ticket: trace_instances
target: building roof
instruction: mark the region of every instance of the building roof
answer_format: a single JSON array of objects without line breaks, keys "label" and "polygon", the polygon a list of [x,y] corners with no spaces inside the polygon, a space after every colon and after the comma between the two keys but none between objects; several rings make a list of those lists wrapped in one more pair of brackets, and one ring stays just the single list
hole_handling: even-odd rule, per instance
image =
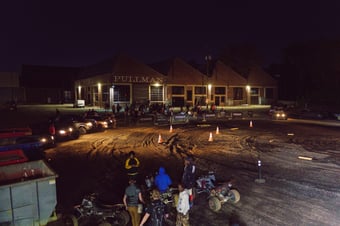
[{"label": "building roof", "polygon": [[240,86],[244,86],[247,85],[247,80],[242,76],[236,72],[229,66],[220,61],[217,61],[213,70],[212,75],[208,80],[208,82],[214,85]]},{"label": "building roof", "polygon": [[176,57],[171,59],[164,61],[151,65],[154,68],[158,71],[166,75],[166,83],[169,84],[179,84],[183,85],[184,84],[188,85],[190,84],[194,85],[198,85],[202,84],[202,79],[206,82],[206,76],[198,70],[178,57]]},{"label": "building roof", "polygon": [[267,73],[262,69],[258,66],[253,66],[250,70],[247,81],[248,81],[248,85],[253,86],[277,86],[277,80],[275,80],[272,76]]},{"label": "building roof", "polygon": [[123,55],[120,55],[113,57],[92,65],[82,68],[80,73],[82,78],[97,78],[102,80],[111,81],[113,82],[113,76],[139,76],[160,77],[164,77],[164,75],[155,70],[149,66],[134,59],[130,57]]}]

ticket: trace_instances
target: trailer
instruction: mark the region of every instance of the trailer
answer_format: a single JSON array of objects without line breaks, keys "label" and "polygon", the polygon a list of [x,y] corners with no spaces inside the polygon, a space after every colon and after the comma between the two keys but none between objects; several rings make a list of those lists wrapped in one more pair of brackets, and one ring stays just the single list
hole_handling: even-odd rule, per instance
[{"label": "trailer", "polygon": [[57,203],[56,192],[56,181],[57,175],[47,164],[44,160],[40,160],[36,161],[26,162],[3,166],[0,167],[0,225],[13,226],[40,226],[47,225],[48,222],[56,220],[55,209]]}]

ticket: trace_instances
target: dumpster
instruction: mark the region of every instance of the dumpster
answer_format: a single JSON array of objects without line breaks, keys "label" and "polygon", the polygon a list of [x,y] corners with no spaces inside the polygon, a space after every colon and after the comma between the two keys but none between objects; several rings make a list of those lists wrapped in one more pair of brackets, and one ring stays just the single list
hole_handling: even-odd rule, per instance
[{"label": "dumpster", "polygon": [[47,164],[44,160],[37,160],[39,161],[24,162],[0,167],[0,225],[17,226],[40,226],[45,225],[50,221],[57,220],[51,217],[54,213],[57,201],[56,196],[56,174]]}]

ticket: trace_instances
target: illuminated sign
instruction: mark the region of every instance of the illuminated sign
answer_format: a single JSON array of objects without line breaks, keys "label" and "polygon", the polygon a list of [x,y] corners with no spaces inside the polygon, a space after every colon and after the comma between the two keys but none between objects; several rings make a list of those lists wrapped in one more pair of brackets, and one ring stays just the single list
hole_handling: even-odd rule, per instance
[{"label": "illuminated sign", "polygon": [[113,82],[116,83],[163,83],[163,79],[162,77],[158,77],[140,76],[115,76],[117,75],[113,76]]}]

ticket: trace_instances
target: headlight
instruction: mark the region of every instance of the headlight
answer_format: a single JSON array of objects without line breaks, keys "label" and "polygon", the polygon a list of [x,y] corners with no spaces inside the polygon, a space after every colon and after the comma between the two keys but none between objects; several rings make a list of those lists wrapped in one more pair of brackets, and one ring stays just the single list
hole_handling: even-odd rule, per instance
[{"label": "headlight", "polygon": [[69,132],[72,132],[74,130],[70,127],[68,128]]},{"label": "headlight", "polygon": [[85,124],[89,127],[92,127],[93,126],[92,122],[88,122]]},{"label": "headlight", "polygon": [[66,131],[64,130],[59,130],[59,133],[62,135],[66,134]]},{"label": "headlight", "polygon": [[42,138],[39,140],[43,143],[46,143],[47,141],[47,139],[46,138]]},{"label": "headlight", "polygon": [[282,116],[283,117],[287,116],[283,113]]},{"label": "headlight", "polygon": [[280,114],[278,113],[277,112],[276,117],[280,117]]}]

